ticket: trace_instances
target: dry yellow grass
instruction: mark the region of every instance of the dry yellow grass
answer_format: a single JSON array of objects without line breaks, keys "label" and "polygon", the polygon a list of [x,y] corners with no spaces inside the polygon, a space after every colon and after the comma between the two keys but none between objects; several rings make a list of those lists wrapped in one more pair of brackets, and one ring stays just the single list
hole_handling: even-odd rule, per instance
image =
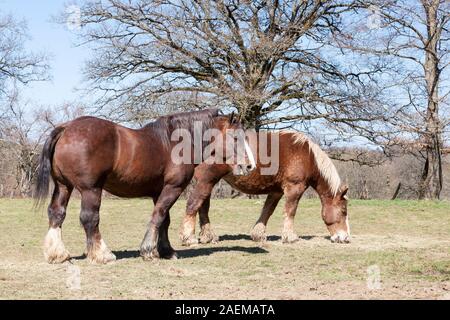
[{"label": "dry yellow grass", "polygon": [[[450,202],[384,201],[351,201],[349,209],[353,241],[350,245],[333,244],[326,238],[327,232],[320,218],[320,203],[316,200],[302,200],[296,219],[296,231],[304,238],[295,244],[283,245],[278,238],[281,228],[281,203],[268,225],[269,241],[263,245],[252,242],[248,234],[259,213],[264,200],[212,200],[211,216],[213,225],[221,240],[218,244],[186,248],[180,246],[177,234],[186,201],[179,201],[171,212],[170,240],[179,253],[180,259],[176,261],[142,261],[137,251],[152,209],[152,202],[148,200],[104,200],[101,212],[101,229],[104,239],[119,259],[110,265],[90,265],[81,256],[84,251],[84,232],[78,222],[79,200],[73,199],[68,210],[68,216],[63,228],[64,243],[75,259],[62,265],[49,265],[43,260],[42,241],[47,229],[46,212],[33,212],[31,200],[0,200],[0,299],[182,299],[341,299],[354,298],[363,299],[450,298]],[[372,290],[367,287],[368,269],[371,265],[380,270],[381,290]],[[67,284],[75,269],[80,271],[80,289],[68,288]]]}]

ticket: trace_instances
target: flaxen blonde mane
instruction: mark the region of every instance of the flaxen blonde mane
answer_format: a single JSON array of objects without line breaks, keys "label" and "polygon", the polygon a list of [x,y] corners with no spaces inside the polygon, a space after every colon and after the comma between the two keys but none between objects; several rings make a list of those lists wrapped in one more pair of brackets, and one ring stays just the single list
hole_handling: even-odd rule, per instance
[{"label": "flaxen blonde mane", "polygon": [[335,196],[338,192],[341,184],[341,180],[336,168],[331,160],[325,152],[315,143],[302,133],[294,131],[283,130],[279,133],[283,134],[287,134],[291,135],[295,144],[303,144],[307,143],[309,147],[309,150],[313,153],[317,167],[323,179],[328,183],[331,193]]}]

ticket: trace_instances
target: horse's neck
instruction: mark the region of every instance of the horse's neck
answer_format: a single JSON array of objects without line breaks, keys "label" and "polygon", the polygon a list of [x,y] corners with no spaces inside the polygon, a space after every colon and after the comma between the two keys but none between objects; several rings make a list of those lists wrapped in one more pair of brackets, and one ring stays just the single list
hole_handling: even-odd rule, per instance
[{"label": "horse's neck", "polygon": [[327,200],[333,199],[333,195],[329,184],[323,177],[319,176],[319,177],[315,182],[313,186],[320,198],[322,202],[326,201]]}]

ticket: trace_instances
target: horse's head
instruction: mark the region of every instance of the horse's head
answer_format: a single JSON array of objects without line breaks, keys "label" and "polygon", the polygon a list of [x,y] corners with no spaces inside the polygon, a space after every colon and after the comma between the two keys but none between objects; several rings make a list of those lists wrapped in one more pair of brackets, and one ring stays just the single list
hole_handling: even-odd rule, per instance
[{"label": "horse's head", "polygon": [[348,199],[346,195],[349,187],[344,185],[340,187],[338,191],[334,197],[327,197],[322,199],[323,204],[322,207],[322,217],[331,235],[331,241],[339,243],[350,243],[350,229],[348,221],[347,205]]},{"label": "horse's head", "polygon": [[213,148],[210,151],[210,158],[204,162],[213,161],[228,164],[232,169],[234,175],[247,175],[256,168],[256,164],[254,155],[250,147],[242,124],[236,115],[233,113],[228,116],[220,116],[216,118],[214,128],[220,131],[219,137],[214,138],[215,142],[222,142],[220,143],[215,143]]}]

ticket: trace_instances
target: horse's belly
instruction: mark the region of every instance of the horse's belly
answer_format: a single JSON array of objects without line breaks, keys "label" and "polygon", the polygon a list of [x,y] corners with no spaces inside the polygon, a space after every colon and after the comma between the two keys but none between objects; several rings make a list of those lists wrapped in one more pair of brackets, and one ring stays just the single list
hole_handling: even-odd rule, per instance
[{"label": "horse's belly", "polygon": [[223,178],[228,183],[234,188],[244,193],[251,194],[267,194],[273,192],[277,192],[282,191],[281,187],[277,180],[277,176],[262,176],[255,172],[247,176],[239,176],[229,175]]},{"label": "horse's belly", "polygon": [[141,180],[137,181],[120,179],[112,174],[105,183],[104,188],[105,190],[114,195],[121,197],[131,198],[140,197],[154,197],[158,196],[161,191],[163,187],[163,179]]}]

